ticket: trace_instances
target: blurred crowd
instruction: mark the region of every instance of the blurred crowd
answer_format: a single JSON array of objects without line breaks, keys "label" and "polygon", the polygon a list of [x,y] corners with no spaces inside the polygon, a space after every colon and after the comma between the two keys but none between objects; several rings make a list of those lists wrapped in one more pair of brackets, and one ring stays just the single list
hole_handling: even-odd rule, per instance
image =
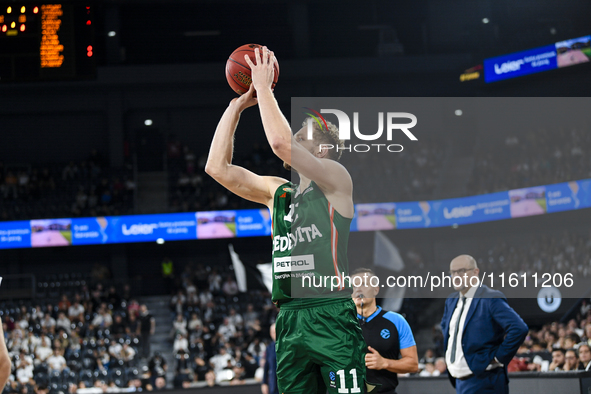
[{"label": "blurred crowd", "polygon": [[577,180],[591,177],[591,158],[587,155],[591,148],[591,135],[588,131],[581,129],[542,129],[529,131],[518,136],[510,135],[496,145],[481,144],[475,154],[475,163],[473,172],[468,185],[468,195],[474,195]]},{"label": "blurred crowd", "polygon": [[269,329],[274,322],[278,311],[271,301],[268,291],[251,290],[247,293],[240,293],[235,279],[231,271],[225,272],[199,264],[195,266],[188,264],[182,274],[176,294],[170,299],[171,323],[170,339],[176,363],[174,383],[174,387],[194,387],[205,381],[208,386],[228,382],[232,384],[242,384],[250,379],[261,381],[263,372],[265,349],[270,343]]},{"label": "blurred crowd", "polygon": [[49,165],[6,165],[0,161],[0,221],[68,217],[118,215],[132,213],[135,186],[132,170],[128,167],[119,170],[111,169],[98,151],[93,150],[88,159],[83,161]]},{"label": "blurred crowd", "polygon": [[141,305],[132,296],[129,285],[125,284],[119,288],[114,285],[104,286],[101,282],[91,285],[93,277],[82,279],[74,275],[76,285],[72,291],[63,292],[59,299],[45,298],[44,302],[23,301],[19,303],[7,302],[0,304],[5,339],[12,362],[12,375],[3,393],[91,393],[110,391],[135,391],[140,388],[150,390],[158,387],[156,368],[152,366],[154,357],[150,359],[150,368],[139,368],[141,360],[147,361],[151,354],[145,344],[150,332],[151,318],[145,305]]},{"label": "blurred crowd", "polygon": [[[205,166],[207,159],[207,152],[201,152],[197,154],[187,145],[180,142],[176,138],[172,138],[167,147],[167,158],[169,177],[169,202],[171,212],[178,212],[236,209],[259,208],[259,204],[252,203],[231,193],[205,173]],[[253,144],[250,152],[234,152],[233,163],[260,175],[280,176],[289,179],[291,174],[282,168],[282,163],[273,153],[268,145]]]}]

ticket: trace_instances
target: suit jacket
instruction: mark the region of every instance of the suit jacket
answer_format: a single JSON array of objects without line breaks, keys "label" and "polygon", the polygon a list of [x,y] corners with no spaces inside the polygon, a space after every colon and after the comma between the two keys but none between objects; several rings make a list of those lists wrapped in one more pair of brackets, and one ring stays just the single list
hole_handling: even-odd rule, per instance
[{"label": "suit jacket", "polygon": [[[507,374],[507,366],[524,340],[528,331],[528,327],[517,313],[509,306],[503,293],[483,285],[477,289],[467,314],[463,330],[462,347],[468,365],[473,373],[477,376],[485,372],[486,368],[495,358],[504,365],[505,374]],[[459,292],[455,292],[447,298],[441,326],[444,338],[444,348],[447,352],[449,334],[449,324],[459,298]],[[455,378],[448,374],[453,386],[455,387]]]},{"label": "suit jacket", "polygon": [[275,340],[266,347],[265,359],[264,372],[262,383],[269,385],[269,394],[278,394],[277,378],[276,373],[277,369],[276,344]]}]

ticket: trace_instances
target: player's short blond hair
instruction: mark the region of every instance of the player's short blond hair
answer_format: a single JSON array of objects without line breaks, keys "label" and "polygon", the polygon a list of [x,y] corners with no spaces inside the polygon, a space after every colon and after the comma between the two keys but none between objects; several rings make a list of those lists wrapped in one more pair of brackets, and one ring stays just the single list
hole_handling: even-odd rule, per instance
[{"label": "player's short blond hair", "polygon": [[313,128],[313,138],[316,143],[321,144],[331,144],[334,148],[328,150],[328,158],[337,161],[339,161],[341,157],[344,144],[344,140],[340,140],[338,127],[327,120],[328,131],[323,124],[322,127],[317,123],[315,119],[307,117],[302,124],[303,128],[307,126],[310,118]]}]

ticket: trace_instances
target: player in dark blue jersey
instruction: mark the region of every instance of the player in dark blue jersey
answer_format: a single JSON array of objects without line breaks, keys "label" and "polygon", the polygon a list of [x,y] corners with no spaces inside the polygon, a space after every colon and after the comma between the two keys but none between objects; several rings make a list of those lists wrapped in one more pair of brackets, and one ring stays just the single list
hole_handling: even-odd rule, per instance
[{"label": "player in dark blue jersey", "polygon": [[397,373],[414,373],[418,371],[418,357],[415,340],[409,325],[401,314],[384,310],[376,304],[376,297],[379,292],[379,285],[374,286],[370,284],[377,284],[378,280],[370,281],[376,275],[369,269],[362,268],[355,271],[351,277],[351,282],[354,287],[353,298],[357,308],[358,317],[368,349],[365,359],[367,370],[367,380],[373,382],[381,384],[380,393],[394,394],[398,383]]}]

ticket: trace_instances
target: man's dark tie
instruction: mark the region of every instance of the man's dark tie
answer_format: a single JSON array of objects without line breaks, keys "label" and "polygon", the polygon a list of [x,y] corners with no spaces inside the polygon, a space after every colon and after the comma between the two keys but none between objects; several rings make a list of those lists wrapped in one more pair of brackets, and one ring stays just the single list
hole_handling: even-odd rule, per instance
[{"label": "man's dark tie", "polygon": [[465,303],[466,297],[462,295],[460,300],[462,304],[458,318],[456,323],[453,341],[452,343],[452,347],[450,360],[452,363],[455,362],[456,357],[456,353],[457,339],[460,323],[464,308],[466,301]]}]

